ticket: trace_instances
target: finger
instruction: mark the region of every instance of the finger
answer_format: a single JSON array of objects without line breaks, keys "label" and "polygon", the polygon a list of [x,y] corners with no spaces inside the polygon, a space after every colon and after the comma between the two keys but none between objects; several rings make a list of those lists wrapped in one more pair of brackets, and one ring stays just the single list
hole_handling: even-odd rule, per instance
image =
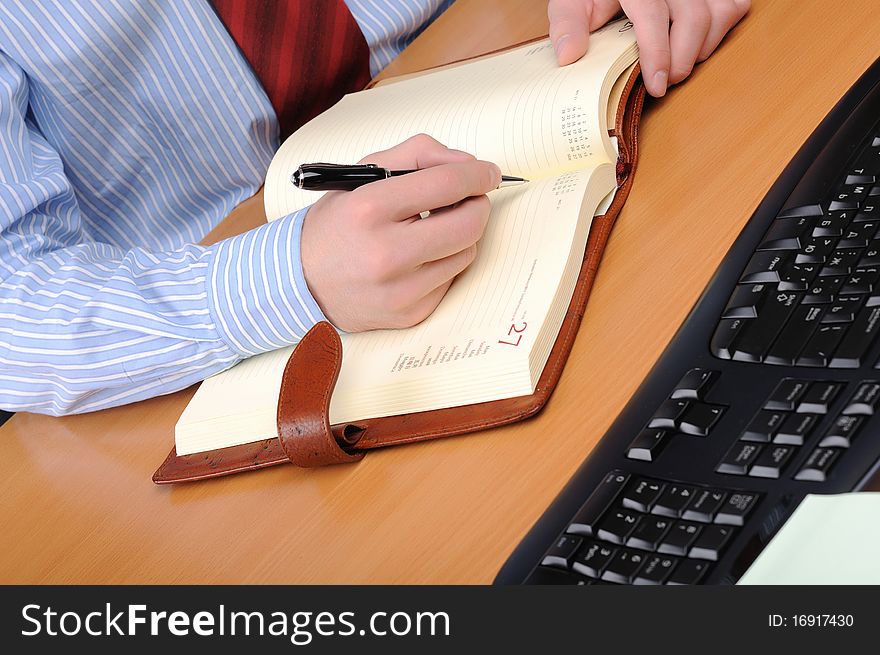
[{"label": "finger", "polygon": [[556,52],[558,65],[563,66],[574,62],[586,53],[589,40],[590,17],[593,9],[594,0],[551,0],[548,4],[549,32],[550,38]]},{"label": "finger", "polygon": [[618,0],[551,0],[548,4],[548,16],[550,20],[550,36],[556,52],[558,65],[566,65],[575,61],[586,53],[589,43],[589,32],[598,29],[620,12],[620,4]]},{"label": "finger", "polygon": [[726,34],[743,18],[750,8],[750,0],[709,0],[709,9],[711,17],[711,25],[698,56],[698,61],[702,61],[708,58],[718,47]]},{"label": "finger", "polygon": [[395,320],[389,321],[395,327],[405,328],[418,324],[430,316],[440,303],[450,287],[452,280],[449,280],[423,297],[400,313]]},{"label": "finger", "polygon": [[418,134],[389,149],[368,155],[362,159],[360,163],[374,163],[385,168],[398,169],[407,169],[426,168],[442,164],[474,160],[475,156],[462,151],[448,148],[437,140],[425,134]]},{"label": "finger", "polygon": [[463,272],[475,260],[477,250],[475,245],[441,260],[427,263],[409,275],[395,282],[389,291],[401,298],[414,298],[418,299],[402,312],[407,315],[413,313],[420,314],[424,310],[424,316],[411,317],[417,320],[421,320],[435,308],[456,276]]},{"label": "finger", "polygon": [[405,236],[401,237],[407,245],[408,264],[414,268],[426,263],[441,260],[462,251],[475,244],[482,236],[488,222],[491,204],[486,195],[482,195],[466,199],[454,207],[433,212],[430,216],[401,226],[402,230],[406,229]]},{"label": "finger", "polygon": [[705,3],[701,1],[687,0],[671,0],[669,4],[671,24],[670,35],[670,61],[669,84],[676,84],[689,76],[705,42],[711,23],[711,16]]},{"label": "finger", "polygon": [[362,218],[369,222],[384,222],[408,219],[422,212],[452,205],[466,198],[483,195],[499,186],[502,174],[496,164],[484,161],[474,160],[442,164],[416,171],[410,174],[391,178],[363,186],[347,195]]},{"label": "finger", "polygon": [[633,24],[639,46],[641,67],[646,88],[651,95],[659,98],[665,94],[668,83],[671,56],[669,40],[669,13],[666,3],[661,0],[621,0],[621,5]]}]

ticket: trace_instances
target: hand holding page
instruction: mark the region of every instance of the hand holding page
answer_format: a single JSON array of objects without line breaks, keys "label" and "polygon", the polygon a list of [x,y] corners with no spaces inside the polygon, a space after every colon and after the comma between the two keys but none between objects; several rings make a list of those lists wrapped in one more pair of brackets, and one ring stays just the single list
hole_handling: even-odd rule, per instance
[{"label": "hand holding page", "polygon": [[[294,188],[290,175],[304,161],[359,161],[366,153],[382,150],[420,132],[499,165],[504,172],[530,179],[529,183],[490,192],[491,215],[474,263],[456,279],[434,313],[414,328],[343,334],[343,363],[329,409],[332,425],[420,412],[533,394],[558,334],[580,274],[593,215],[604,198],[606,208],[615,189],[616,146],[608,135],[623,89],[618,79],[636,61],[637,51],[631,26],[620,20],[595,33],[588,56],[569,67],[558,68],[549,41],[530,44],[511,51],[351,95],[292,135],[280,148],[268,171],[264,198],[269,219],[280,218],[313,202],[319,194]],[[275,437],[280,378],[293,347],[256,356],[204,382],[175,426],[178,456]]]}]

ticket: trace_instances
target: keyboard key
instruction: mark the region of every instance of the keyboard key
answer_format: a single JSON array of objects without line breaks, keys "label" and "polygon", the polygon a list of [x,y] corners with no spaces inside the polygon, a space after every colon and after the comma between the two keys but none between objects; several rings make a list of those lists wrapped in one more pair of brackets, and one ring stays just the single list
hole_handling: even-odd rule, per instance
[{"label": "keyboard key", "polygon": [[614,556],[602,574],[601,579],[618,584],[630,584],[643,563],[645,558],[645,554],[640,552],[626,549],[620,549]]},{"label": "keyboard key", "polygon": [[802,248],[796,255],[794,260],[796,264],[821,264],[825,262],[837,245],[838,237],[813,237],[804,240]]},{"label": "keyboard key", "polygon": [[801,352],[818,327],[826,311],[823,305],[802,305],[793,312],[791,317],[763,360],[769,364],[784,365],[793,365]]},{"label": "keyboard key", "polygon": [[812,452],[807,460],[795,477],[796,480],[805,481],[822,482],[827,479],[842,450],[834,448],[828,448],[818,447]]},{"label": "keyboard key", "polygon": [[563,568],[568,568],[570,562],[578,548],[582,542],[581,538],[568,535],[561,535],[554,543],[546,553],[542,561],[542,565],[547,566]]},{"label": "keyboard key", "polygon": [[678,424],[678,430],[685,434],[696,436],[707,436],[712,428],[722,416],[725,408],[719,405],[713,405],[697,402],[687,408],[680,420]]},{"label": "keyboard key", "polygon": [[766,402],[764,408],[770,410],[778,410],[789,411],[794,410],[807,390],[809,385],[809,381],[788,378],[780,381]]},{"label": "keyboard key", "polygon": [[727,494],[723,491],[712,489],[699,489],[694,495],[691,502],[686,508],[682,516],[683,519],[709,523],[713,521],[715,515],[723,503],[726,499]]},{"label": "keyboard key", "polygon": [[757,251],[778,250],[798,250],[801,246],[801,239],[806,233],[810,226],[810,219],[806,216],[786,219],[778,219],[773,221]]},{"label": "keyboard key", "polygon": [[627,451],[627,457],[631,459],[651,462],[655,461],[667,442],[667,434],[665,431],[656,429],[647,429],[640,432],[635,439],[630,445]]},{"label": "keyboard key", "polygon": [[525,581],[524,584],[529,585],[585,585],[590,583],[590,581],[578,575],[573,574],[567,571],[563,571],[558,569],[539,566],[533,571]]},{"label": "keyboard key", "polygon": [[842,415],[837,418],[834,423],[826,432],[819,444],[820,447],[830,447],[849,448],[855,437],[865,420],[863,417]]},{"label": "keyboard key", "polygon": [[641,520],[636,528],[627,540],[626,545],[630,547],[651,551],[656,550],[660,542],[672,523],[670,519],[661,517],[647,516]]},{"label": "keyboard key", "polygon": [[791,446],[781,446],[775,445],[764,449],[749,471],[749,476],[775,479],[780,477],[784,468],[791,458],[795,451],[795,448]]},{"label": "keyboard key", "polygon": [[809,434],[815,426],[820,417],[812,414],[790,414],[783,423],[773,440],[773,444],[794,445],[802,445]]},{"label": "keyboard key", "polygon": [[736,475],[745,475],[748,471],[750,467],[760,454],[763,446],[743,441],[737,441],[730,449],[716,468],[717,473]]},{"label": "keyboard key", "polygon": [[715,517],[715,523],[718,524],[740,526],[744,525],[745,518],[756,504],[759,498],[758,494],[749,492],[731,492]]},{"label": "keyboard key", "polygon": [[857,175],[859,174],[851,174],[846,176],[845,183],[846,185],[867,184],[871,184],[875,182],[877,178],[873,175],[865,174]]},{"label": "keyboard key", "polygon": [[823,215],[823,208],[817,204],[815,205],[809,205],[794,207],[784,210],[778,215],[777,219],[781,219],[806,216],[819,216]]},{"label": "keyboard key", "polygon": [[743,284],[774,283],[780,281],[779,271],[789,263],[789,257],[787,254],[770,251],[755,253],[747,265],[739,282]]},{"label": "keyboard key", "polygon": [[869,186],[866,184],[855,184],[853,185],[843,185],[839,187],[833,199],[840,202],[855,202],[858,206],[867,195]]},{"label": "keyboard key", "polygon": [[845,229],[841,238],[837,245],[838,248],[865,248],[873,238],[878,228],[877,222],[873,221],[867,221],[859,223],[853,223]]},{"label": "keyboard key", "polygon": [[844,250],[836,250],[831,253],[819,274],[821,276],[832,276],[849,275],[859,264],[863,251],[858,249],[848,249]]},{"label": "keyboard key", "polygon": [[658,553],[677,555],[687,555],[688,550],[698,537],[702,530],[702,526],[696,523],[685,521],[680,521],[675,523],[662,540],[658,548]]},{"label": "keyboard key", "polygon": [[828,366],[834,368],[856,368],[860,366],[868,350],[880,331],[880,307],[867,307],[860,312],[842,340]]},{"label": "keyboard key", "polygon": [[667,581],[667,585],[694,585],[700,582],[711,566],[707,562],[695,560],[681,560]]},{"label": "keyboard key", "polygon": [[837,214],[825,216],[815,222],[815,226],[811,234],[813,238],[832,237],[836,238],[841,236],[844,230],[850,222],[850,218],[848,214]]},{"label": "keyboard key", "polygon": [[632,582],[637,585],[656,585],[663,584],[668,579],[676,565],[680,560],[672,557],[657,555],[650,555],[645,560],[645,562]]},{"label": "keyboard key", "polygon": [[[877,206],[869,205],[870,206],[863,207],[861,211],[857,212],[853,218],[852,222],[855,223],[871,221],[877,220],[880,215],[880,212],[877,211],[878,207]],[[871,198],[868,202],[872,202],[875,199]]]},{"label": "keyboard key", "polygon": [[826,414],[830,406],[836,398],[842,386],[841,384],[830,382],[813,382],[807,392],[802,398],[797,408],[796,412],[803,413]]},{"label": "keyboard key", "polygon": [[777,411],[761,410],[754,417],[740,438],[743,441],[748,441],[762,443],[770,442],[786,418],[787,414]]},{"label": "keyboard key", "polygon": [[851,210],[857,210],[859,207],[859,202],[852,200],[834,200],[829,203],[828,208],[829,212]]},{"label": "keyboard key", "polygon": [[798,358],[796,364],[802,366],[824,367],[828,365],[838,345],[842,340],[849,325],[845,324],[821,325],[805,346]]},{"label": "keyboard key", "polygon": [[712,337],[710,345],[710,350],[714,356],[724,359],[731,359],[733,355],[735,342],[738,336],[748,321],[743,319],[728,319],[720,321]]},{"label": "keyboard key", "polygon": [[819,272],[819,264],[805,263],[800,264],[795,263],[782,270],[780,274],[780,280],[776,287],[780,291],[804,291],[809,288]]},{"label": "keyboard key", "polygon": [[766,295],[765,291],[769,288],[767,284],[757,284],[753,285],[737,285],[722,315],[722,319],[743,318],[747,319],[757,317],[759,309]]},{"label": "keyboard key", "polygon": [[859,296],[839,296],[836,301],[829,306],[821,320],[822,324],[829,324],[850,323],[854,321],[864,302],[863,298]]},{"label": "keyboard key", "polygon": [[802,301],[803,305],[826,304],[833,302],[844,283],[847,277],[842,276],[832,276],[830,277],[821,277],[817,278],[807,291],[807,293]]},{"label": "keyboard key", "polygon": [[695,491],[694,487],[676,484],[668,484],[667,488],[660,497],[650,512],[653,514],[676,518],[680,516],[684,509],[690,501]]},{"label": "keyboard key", "polygon": [[689,552],[689,557],[697,559],[701,559],[715,561],[719,559],[722,550],[733,534],[733,528],[725,526],[713,525],[704,528],[694,545]]},{"label": "keyboard key", "polygon": [[623,493],[622,502],[623,507],[643,512],[649,512],[652,507],[664,489],[666,484],[654,480],[642,479],[635,479],[627,488]]},{"label": "keyboard key", "polygon": [[677,422],[680,417],[688,406],[688,402],[680,399],[667,399],[658,409],[649,423],[648,428],[660,428],[673,429],[677,428]]},{"label": "keyboard key", "polygon": [[599,578],[611,559],[617,551],[616,547],[590,540],[580,550],[572,562],[572,569],[580,574],[595,578]]},{"label": "keyboard key", "polygon": [[880,383],[876,382],[864,382],[860,384],[855,393],[847,402],[842,413],[845,415],[855,415],[870,416],[874,415],[876,407],[880,401]]},{"label": "keyboard key", "polygon": [[860,221],[877,220],[880,215],[880,204],[876,203],[874,198],[869,198],[861,209],[856,215],[853,220],[855,222]]},{"label": "keyboard key", "polygon": [[598,522],[625,486],[629,479],[629,475],[619,471],[611,471],[603,480],[599,487],[595,489],[573,519],[567,530],[568,533],[590,536],[594,534]]},{"label": "keyboard key", "polygon": [[847,295],[854,294],[869,294],[876,288],[880,279],[880,270],[877,266],[865,267],[860,265],[847,280],[845,284],[841,289],[841,294]]},{"label": "keyboard key", "polygon": [[[688,371],[673,391],[671,397],[675,399],[698,400],[703,400],[708,390],[718,377],[718,371],[696,368]],[[737,289],[749,289],[752,287],[737,287]]]},{"label": "keyboard key", "polygon": [[613,509],[604,520],[600,523],[596,534],[598,538],[615,544],[623,544],[635,528],[641,516],[638,512],[633,511],[620,508],[622,509]]},{"label": "keyboard key", "polygon": [[880,265],[880,241],[875,240],[870,242],[867,248],[863,253],[859,261],[859,266],[875,266]]},{"label": "keyboard key", "polygon": [[751,320],[737,341],[733,355],[733,360],[756,362],[761,361],[787,320],[803,296],[803,293],[787,292],[779,292],[770,294],[758,317]]}]

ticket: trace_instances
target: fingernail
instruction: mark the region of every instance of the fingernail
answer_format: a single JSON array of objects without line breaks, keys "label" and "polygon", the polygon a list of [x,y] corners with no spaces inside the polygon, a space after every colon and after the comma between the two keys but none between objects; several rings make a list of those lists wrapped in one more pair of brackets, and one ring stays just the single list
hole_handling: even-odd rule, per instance
[{"label": "fingernail", "polygon": [[563,44],[569,38],[569,34],[565,34],[557,39],[554,47],[558,58]]},{"label": "fingernail", "polygon": [[656,97],[662,97],[666,93],[668,82],[668,71],[662,70],[655,73],[653,77],[653,81],[655,88],[657,91]]}]

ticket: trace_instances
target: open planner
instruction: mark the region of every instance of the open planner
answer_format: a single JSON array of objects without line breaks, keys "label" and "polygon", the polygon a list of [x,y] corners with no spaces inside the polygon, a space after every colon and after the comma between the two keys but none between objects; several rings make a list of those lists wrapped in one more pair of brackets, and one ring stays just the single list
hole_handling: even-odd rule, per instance
[{"label": "open planner", "polygon": [[[325,161],[352,164],[372,152],[386,149],[417,133],[427,133],[444,144],[497,163],[504,173],[529,179],[529,183],[490,192],[491,214],[474,263],[457,277],[433,315],[412,328],[337,335],[336,330],[321,330],[321,340],[340,341],[341,359],[319,374],[317,360],[308,360],[307,338],[295,346],[256,356],[204,381],[176,424],[175,449],[154,477],[158,483],[194,479],[294,460],[292,452],[313,440],[333,441],[328,447],[351,455],[369,448],[465,432],[524,418],[544,405],[567,357],[608,232],[630,186],[643,88],[638,84],[637,49],[631,23],[619,20],[593,34],[587,56],[560,69],[548,38],[418,75],[402,77],[348,96],[286,139],[271,163],[265,185],[265,206],[268,220],[279,219],[318,200],[320,193],[300,190],[291,183],[291,173],[302,163]],[[307,409],[308,398],[283,402],[286,376],[326,389],[325,407]],[[320,436],[310,435],[300,411],[318,417]],[[300,445],[285,444],[283,424],[292,429]],[[301,350],[304,370],[295,370],[293,354]],[[444,220],[430,214],[421,220]]]}]

